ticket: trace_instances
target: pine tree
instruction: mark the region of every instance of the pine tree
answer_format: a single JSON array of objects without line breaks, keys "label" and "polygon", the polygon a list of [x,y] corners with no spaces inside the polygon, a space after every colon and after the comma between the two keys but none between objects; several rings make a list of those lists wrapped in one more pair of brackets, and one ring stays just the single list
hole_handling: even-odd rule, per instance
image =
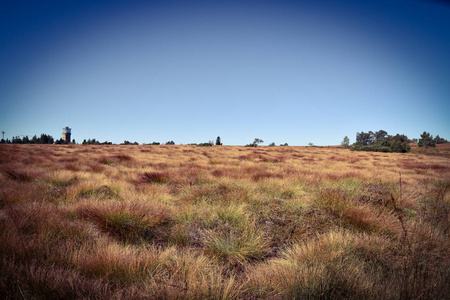
[{"label": "pine tree", "polygon": [[436,147],[436,142],[433,138],[433,136],[429,133],[424,131],[421,135],[421,138],[419,139],[418,146],[421,147],[425,148],[432,147]]}]

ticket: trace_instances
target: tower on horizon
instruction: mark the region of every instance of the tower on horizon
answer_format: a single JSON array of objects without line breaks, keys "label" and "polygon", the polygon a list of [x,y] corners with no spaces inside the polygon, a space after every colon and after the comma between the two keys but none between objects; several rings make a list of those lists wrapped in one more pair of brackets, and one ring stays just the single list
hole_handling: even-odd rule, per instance
[{"label": "tower on horizon", "polygon": [[64,129],[63,127],[62,138],[65,142],[66,143],[70,143],[71,139],[71,127],[70,129],[67,125]]}]

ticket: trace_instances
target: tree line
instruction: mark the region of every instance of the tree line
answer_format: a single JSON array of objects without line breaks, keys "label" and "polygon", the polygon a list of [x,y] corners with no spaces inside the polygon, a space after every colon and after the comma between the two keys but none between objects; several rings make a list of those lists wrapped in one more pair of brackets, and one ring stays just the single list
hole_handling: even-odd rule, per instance
[{"label": "tree line", "polygon": [[[27,136],[13,136],[12,140],[6,139],[1,139],[0,143],[7,144],[69,144],[69,143],[62,139],[56,140],[50,135],[45,134],[41,134],[39,138],[35,135],[31,139]],[[83,140],[82,145],[111,145],[114,143],[106,141],[101,142],[93,138]],[[139,145],[139,142],[131,142],[127,140],[123,140],[125,141],[119,145]],[[191,145],[206,146],[210,146],[214,145],[214,142],[210,140],[208,143],[193,144]],[[222,145],[220,135],[216,139],[215,145]],[[175,142],[172,140],[163,144],[167,145],[175,145]],[[151,142],[153,143],[145,144],[142,145],[161,145],[161,143],[157,142]],[[77,143],[74,138],[70,144],[75,144]]]},{"label": "tree line", "polygon": [[5,139],[1,139],[0,143],[15,144],[54,144],[55,142],[54,138],[50,135],[45,134],[41,134],[39,138],[35,134],[31,139],[27,136],[15,136],[11,139],[13,140]]},{"label": "tree line", "polygon": [[[438,144],[448,143],[448,140],[441,138],[438,134],[436,137],[425,131],[420,135],[420,139],[409,139],[406,135],[402,134],[390,135],[384,130],[378,130],[380,131],[356,132],[356,142],[350,145],[350,140],[346,135],[341,144],[344,147],[356,151],[396,152],[406,153],[410,151],[412,143],[424,148],[434,147]],[[61,139],[55,140],[51,135],[41,134],[40,136],[34,135],[31,139],[27,136],[14,136],[12,140],[6,139],[2,139],[0,143],[15,144],[70,144]],[[92,139],[83,139],[82,145],[111,145],[114,143],[108,141],[100,142],[94,138]],[[189,145],[206,146],[223,145],[219,135],[215,142],[211,140],[207,142],[198,144],[194,143]],[[244,146],[251,147],[256,147],[264,141],[256,137],[253,142]],[[139,145],[139,143],[125,140],[121,145]],[[165,143],[165,145],[176,145],[172,140]],[[156,142],[142,145],[159,145],[162,143]],[[71,144],[77,144],[74,138]],[[286,143],[279,146],[289,146]],[[275,146],[275,142],[268,145]],[[311,142],[309,145],[314,146]]]}]

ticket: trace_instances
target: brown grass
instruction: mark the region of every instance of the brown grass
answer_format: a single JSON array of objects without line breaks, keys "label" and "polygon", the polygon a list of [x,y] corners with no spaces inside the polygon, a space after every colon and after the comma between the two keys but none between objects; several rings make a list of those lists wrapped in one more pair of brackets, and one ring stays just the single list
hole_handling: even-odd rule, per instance
[{"label": "brown grass", "polygon": [[205,148],[185,146],[0,145],[0,289],[6,299],[94,298],[109,299],[313,299],[437,299],[450,293],[450,246],[448,236],[450,228],[450,159],[448,145],[426,150],[416,148],[409,154],[356,152],[334,147],[247,147],[217,146]]}]

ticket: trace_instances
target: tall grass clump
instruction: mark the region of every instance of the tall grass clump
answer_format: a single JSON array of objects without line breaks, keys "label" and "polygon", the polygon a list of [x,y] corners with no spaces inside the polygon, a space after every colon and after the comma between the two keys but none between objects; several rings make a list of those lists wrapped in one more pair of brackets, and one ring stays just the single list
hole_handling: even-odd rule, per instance
[{"label": "tall grass clump", "polygon": [[207,252],[221,259],[226,265],[233,266],[242,266],[246,263],[261,260],[267,255],[269,251],[268,247],[269,243],[263,232],[256,224],[254,219],[247,215],[242,215],[240,209],[233,209],[223,210],[219,213],[224,223],[213,230],[207,230],[205,233],[205,238],[204,242]]},{"label": "tall grass clump", "polygon": [[104,232],[105,232],[121,241],[133,243],[145,241],[157,243],[166,242],[173,218],[171,212],[167,207],[150,202],[141,203],[133,202],[88,202],[77,209],[78,215],[82,218],[93,222]]},{"label": "tall grass clump", "polygon": [[404,237],[400,239],[392,245],[391,258],[395,267],[396,272],[392,279],[394,295],[402,299],[439,299],[450,292],[450,255],[449,250],[450,244],[447,237],[439,230],[421,221],[413,221],[408,223]]},{"label": "tall grass clump", "polygon": [[5,175],[11,179],[19,182],[31,182],[35,177],[35,175],[31,172],[27,170],[19,170],[11,169],[7,169],[3,171]]},{"label": "tall grass clump", "polygon": [[31,262],[28,264],[21,264],[19,265],[5,259],[0,260],[0,287],[3,299],[89,299],[93,298],[104,299],[116,299],[122,297],[132,296],[134,294],[110,283],[104,278],[86,277],[79,272],[68,267],[58,266],[52,266],[50,269],[47,265],[36,262]]},{"label": "tall grass clump", "polygon": [[[431,299],[438,299],[442,295],[450,293],[450,250],[450,243],[448,237],[448,218],[450,217],[448,200],[449,192],[448,185],[437,183],[438,189],[431,193],[430,198],[426,199],[425,203],[432,203],[427,211],[425,204],[421,215],[417,218],[412,218],[408,217],[402,204],[402,180],[400,175],[399,188],[399,194],[396,196],[392,195],[391,199],[394,210],[402,229],[402,235],[393,243],[392,254],[392,260],[396,268],[397,273],[393,279],[395,283],[396,292],[398,297],[404,299],[420,298]],[[442,222],[442,213],[446,215],[447,220]]]},{"label": "tall grass clump", "polygon": [[94,244],[84,246],[73,252],[71,264],[72,262],[76,269],[86,275],[93,276],[107,277],[107,278],[123,282],[132,282],[144,278],[159,267],[158,255],[158,251],[150,248],[139,248],[132,245],[126,245],[115,243],[104,238],[100,238]]},{"label": "tall grass clump", "polygon": [[206,185],[196,186],[183,189],[184,192],[181,196],[181,200],[186,203],[193,204],[201,203],[205,202],[214,204],[223,204],[228,205],[231,203],[244,203],[250,200],[252,196],[248,188],[244,186],[234,184],[226,183],[219,183],[221,184]]},{"label": "tall grass clump", "polygon": [[168,172],[145,172],[142,176],[142,181],[146,183],[165,183],[169,182],[171,177],[170,176]]},{"label": "tall grass clump", "polygon": [[382,253],[386,250],[386,242],[380,239],[362,235],[356,235],[343,231],[333,231],[326,234],[317,236],[314,240],[300,244],[296,244],[285,250],[280,256],[261,265],[255,266],[249,274],[247,287],[251,294],[264,295],[286,299],[360,299],[375,298],[377,290],[377,284],[383,281],[383,274],[390,272],[390,268]]},{"label": "tall grass clump", "polygon": [[234,275],[227,276],[223,274],[223,268],[220,266],[215,258],[203,255],[201,252],[194,250],[179,250],[173,247],[171,247],[159,253],[159,259],[160,263],[159,267],[150,277],[148,281],[148,289],[154,293],[154,298],[173,299],[238,299],[241,291],[241,284],[236,280]]},{"label": "tall grass clump", "polygon": [[421,207],[421,212],[424,218],[427,222],[431,223],[433,227],[439,228],[444,234],[448,235],[450,231],[450,180],[446,181],[438,181],[433,184],[430,189],[429,193],[424,197],[420,203]]},{"label": "tall grass clump", "polygon": [[342,226],[358,230],[362,232],[373,232],[393,234],[398,230],[395,219],[389,211],[386,211],[367,204],[357,202],[357,198],[351,196],[346,192],[340,189],[328,188],[320,191],[318,194],[314,205],[320,209],[328,212],[335,218],[337,218],[337,222]]}]

